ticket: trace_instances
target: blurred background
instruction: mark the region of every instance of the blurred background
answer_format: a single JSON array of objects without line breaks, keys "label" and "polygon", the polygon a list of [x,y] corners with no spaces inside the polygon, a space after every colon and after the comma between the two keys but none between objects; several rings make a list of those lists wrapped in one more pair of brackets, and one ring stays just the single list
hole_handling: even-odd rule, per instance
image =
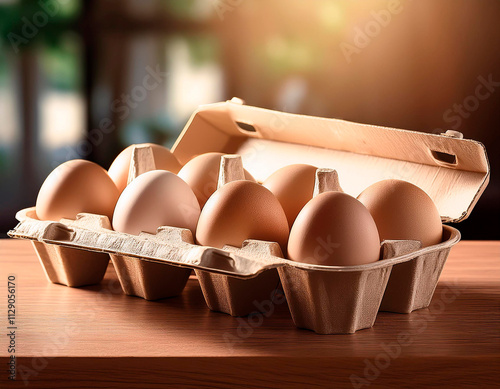
[{"label": "blurred background", "polygon": [[0,0],[0,236],[16,225],[14,217],[16,210],[35,204],[37,192],[45,177],[54,167],[68,159],[83,158],[97,162],[107,169],[119,150],[132,143],[152,142],[171,146],[197,105],[241,97],[247,104],[278,110],[435,133],[453,129],[486,145],[493,174],[488,187],[469,218],[458,226],[465,239],[500,239],[500,183],[496,174],[499,166],[500,90],[500,2],[496,0],[357,0],[117,0]]}]

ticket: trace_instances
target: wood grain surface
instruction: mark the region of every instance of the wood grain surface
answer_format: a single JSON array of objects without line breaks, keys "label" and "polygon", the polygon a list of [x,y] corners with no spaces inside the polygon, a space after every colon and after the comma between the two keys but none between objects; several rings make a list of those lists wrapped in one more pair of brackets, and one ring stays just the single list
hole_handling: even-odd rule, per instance
[{"label": "wood grain surface", "polygon": [[353,388],[445,386],[450,387],[499,387],[500,362],[500,242],[461,242],[452,249],[430,307],[408,315],[380,312],[374,327],[351,335],[321,335],[294,327],[286,303],[272,305],[272,313],[245,318],[236,318],[207,310],[197,279],[192,276],[182,296],[153,302],[123,295],[111,264],[101,285],[79,288],[70,288],[48,282],[29,242],[0,239],[0,284],[6,292],[8,274],[16,275],[16,334],[17,382],[7,381],[7,300],[5,292],[0,306],[2,329],[0,345],[0,387],[85,388],[127,387],[132,388],[157,387],[264,388],[273,387],[349,387]]}]

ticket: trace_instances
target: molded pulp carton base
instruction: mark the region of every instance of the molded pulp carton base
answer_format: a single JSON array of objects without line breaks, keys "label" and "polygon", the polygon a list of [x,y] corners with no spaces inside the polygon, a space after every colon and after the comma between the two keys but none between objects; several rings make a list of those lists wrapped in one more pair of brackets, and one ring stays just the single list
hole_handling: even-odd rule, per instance
[{"label": "molded pulp carton base", "polygon": [[101,282],[105,274],[109,261],[109,254],[98,253],[64,247],[32,241],[36,253],[41,263],[48,280],[53,283],[61,284],[72,287],[77,287],[96,284]]}]

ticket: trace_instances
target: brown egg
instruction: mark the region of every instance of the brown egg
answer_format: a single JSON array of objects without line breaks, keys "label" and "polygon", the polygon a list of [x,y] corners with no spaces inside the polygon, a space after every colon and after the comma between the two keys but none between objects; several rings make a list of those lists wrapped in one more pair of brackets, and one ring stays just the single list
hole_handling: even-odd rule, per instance
[{"label": "brown egg", "polygon": [[277,198],[281,204],[285,212],[290,228],[295,220],[299,212],[308,201],[312,199],[315,180],[315,176],[317,168],[311,165],[303,164],[292,164],[284,167],[276,171],[263,182],[263,185],[271,191]]},{"label": "brown egg", "polygon": [[439,212],[432,200],[422,189],[408,182],[394,179],[379,181],[366,189],[357,197],[371,213],[377,225],[381,240],[417,240],[422,242],[423,247],[429,246],[442,242],[442,226]]},{"label": "brown egg", "polygon": [[[223,153],[211,152],[196,156],[187,163],[183,167],[178,174],[192,189],[198,200],[201,208],[203,208],[209,197],[216,191],[221,160],[221,156],[226,155]],[[245,178],[251,181],[255,181],[251,174],[244,170]]]},{"label": "brown egg", "polygon": [[199,244],[220,248],[226,245],[241,247],[244,240],[253,239],[277,242],[285,253],[288,236],[288,225],[285,214],[278,200],[268,189],[252,181],[241,180],[227,183],[217,190],[207,201],[201,213],[197,228],[196,239]]},{"label": "brown egg", "polygon": [[116,205],[113,217],[113,228],[117,231],[138,235],[141,231],[152,233],[156,233],[158,226],[169,226],[190,229],[194,236],[200,212],[200,208],[196,197],[189,186],[181,179],[173,173],[162,170],[154,170],[142,174],[133,180],[124,190],[120,196]]},{"label": "brown egg", "polygon": [[77,159],[65,162],[52,171],[41,186],[36,202],[36,215],[41,220],[52,220],[57,221],[62,218],[75,219],[77,214],[82,212],[98,214],[107,216],[111,219],[119,193],[114,183],[105,170],[97,164],[84,160]]},{"label": "brown egg", "polygon": [[288,258],[294,261],[322,265],[334,265],[345,266],[366,264],[379,260],[380,254],[380,241],[375,222],[366,208],[355,198],[342,192],[325,192],[316,196],[306,204],[297,217],[291,229],[288,245]]},{"label": "brown egg", "polygon": [[175,156],[171,153],[169,149],[162,146],[150,143],[144,143],[146,144],[132,145],[124,149],[115,159],[108,170],[108,174],[112,178],[121,193],[127,185],[127,181],[128,177],[132,152],[134,146],[149,146],[152,148],[156,170],[166,170],[174,173],[178,173],[182,166]]}]

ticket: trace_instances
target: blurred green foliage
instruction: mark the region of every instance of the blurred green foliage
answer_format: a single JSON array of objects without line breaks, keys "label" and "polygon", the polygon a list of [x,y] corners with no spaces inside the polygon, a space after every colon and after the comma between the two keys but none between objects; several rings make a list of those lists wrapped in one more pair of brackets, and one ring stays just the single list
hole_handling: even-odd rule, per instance
[{"label": "blurred green foliage", "polygon": [[79,89],[82,83],[82,69],[79,37],[75,34],[68,32],[60,37],[58,45],[47,45],[41,54],[42,66],[47,82],[51,88],[70,91]]},{"label": "blurred green foliage", "polygon": [[[76,90],[81,83],[81,73],[78,36],[74,32],[77,21],[81,11],[81,0],[19,0],[0,5],[0,50],[2,54],[0,58],[0,87],[5,85],[8,75],[8,57],[16,54],[20,51],[32,48],[43,48],[40,52],[41,67],[46,76],[47,83],[50,87],[61,90]],[[26,26],[34,26],[29,32],[36,31],[33,35],[26,35]]]},{"label": "blurred green foliage", "polygon": [[162,0],[161,3],[166,12],[179,19],[192,20],[196,20],[205,19],[209,17],[212,13],[211,11],[213,10],[212,0]]},{"label": "blurred green foliage", "polygon": [[184,35],[180,36],[186,43],[188,45],[190,57],[190,63],[195,66],[199,65],[203,65],[210,63],[216,62],[220,59],[220,54],[219,50],[220,46],[217,40],[214,36],[206,35],[194,34],[192,35]]},{"label": "blurred green foliage", "polygon": [[[19,49],[23,49],[36,42],[41,39],[45,40],[50,44],[58,44],[61,31],[73,27],[80,14],[81,8],[81,0],[67,0],[63,1],[53,0],[19,0],[10,2],[4,4],[0,3],[0,38],[2,45],[2,50],[6,50],[12,44],[12,40],[17,36],[27,40],[28,42],[19,46]],[[34,37],[28,38],[23,31],[26,25],[35,24],[37,32]],[[46,15],[46,23],[40,24],[40,27],[36,26],[36,20],[45,20],[45,16],[41,16],[41,14]]]}]

